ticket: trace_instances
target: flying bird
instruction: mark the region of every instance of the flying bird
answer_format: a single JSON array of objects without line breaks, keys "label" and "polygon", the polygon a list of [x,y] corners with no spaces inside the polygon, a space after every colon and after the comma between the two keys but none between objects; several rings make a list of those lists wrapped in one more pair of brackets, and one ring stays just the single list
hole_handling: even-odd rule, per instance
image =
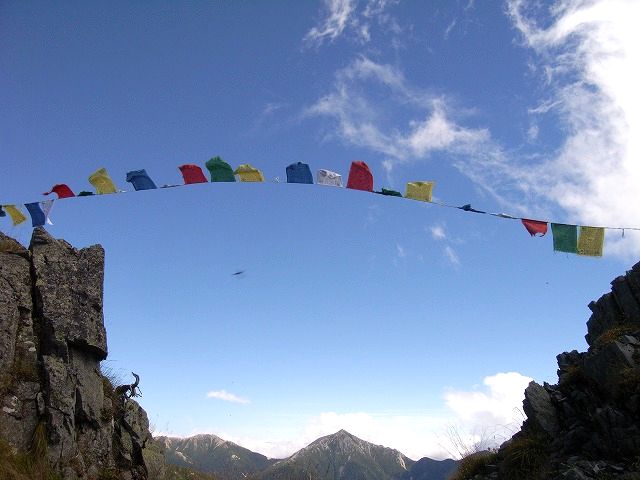
[{"label": "flying bird", "polygon": [[232,276],[237,276],[242,274],[246,271],[244,270],[239,270],[232,274]]}]

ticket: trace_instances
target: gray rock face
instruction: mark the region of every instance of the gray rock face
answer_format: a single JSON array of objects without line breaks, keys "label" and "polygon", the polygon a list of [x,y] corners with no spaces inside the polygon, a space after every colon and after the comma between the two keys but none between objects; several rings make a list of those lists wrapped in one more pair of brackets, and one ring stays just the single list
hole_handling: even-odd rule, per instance
[{"label": "gray rock face", "polygon": [[[32,314],[33,310],[29,256],[29,252],[16,241],[0,233],[0,437],[12,439],[12,444],[23,450],[29,447],[36,426],[37,412],[36,395],[40,392],[37,362],[38,341],[34,333]],[[17,375],[22,379],[17,385],[12,381]]]},{"label": "gray rock face", "polygon": [[532,381],[525,390],[525,399],[523,402],[523,410],[529,419],[535,419],[539,428],[543,430],[549,435],[553,437],[558,433],[559,428],[557,415],[548,392],[544,387]]},{"label": "gray rock face", "polygon": [[[493,478],[561,479],[640,478],[640,386],[640,262],[624,275],[613,280],[611,292],[604,295],[597,301],[589,304],[592,314],[587,323],[588,332],[585,338],[590,346],[587,352],[565,352],[557,356],[559,381],[557,385],[539,385],[533,382],[527,387],[523,405],[527,418],[521,430],[511,441],[504,444],[498,452],[496,465],[473,477],[477,480]],[[516,468],[524,459],[531,463],[524,468]],[[531,467],[533,457],[536,461],[535,468]]]},{"label": "gray rock face", "polygon": [[51,332],[46,339],[52,341],[42,346],[48,352],[62,349],[61,355],[67,346],[73,346],[83,350],[91,350],[99,361],[107,357],[107,346],[102,307],[104,263],[104,250],[98,245],[77,251],[65,241],[53,239],[45,230],[40,228],[34,230],[31,245],[32,262],[34,274],[36,296],[44,328]]},{"label": "gray rock face", "polygon": [[100,361],[107,357],[107,343],[102,310],[104,263],[104,250],[98,245],[77,251],[64,241],[54,239],[41,227],[34,230],[29,251],[0,232],[0,439],[22,452],[30,451],[35,432],[45,432],[49,464],[67,479],[92,479],[115,474],[124,479],[146,480],[147,473],[142,454],[146,439],[150,437],[147,415],[134,400],[118,395],[100,372]]}]

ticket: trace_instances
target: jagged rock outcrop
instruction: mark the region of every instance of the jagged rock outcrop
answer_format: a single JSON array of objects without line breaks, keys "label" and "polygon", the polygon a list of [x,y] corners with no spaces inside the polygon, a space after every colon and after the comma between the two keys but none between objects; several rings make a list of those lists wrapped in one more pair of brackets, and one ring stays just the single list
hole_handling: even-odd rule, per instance
[{"label": "jagged rock outcrop", "polygon": [[108,474],[113,478],[145,480],[148,473],[141,453],[149,436],[147,415],[134,400],[117,394],[111,384],[100,372],[100,362],[107,357],[107,344],[102,309],[104,262],[104,252],[100,245],[78,250],[64,241],[53,239],[43,228],[36,228],[28,250],[12,239],[0,233],[0,438],[19,452],[33,451],[35,442],[46,443],[46,455],[49,465],[66,479],[95,479]]},{"label": "jagged rock outcrop", "polygon": [[587,323],[588,332],[586,338],[589,347],[587,352],[565,352],[558,355],[558,385],[530,383],[526,390],[523,407],[527,417],[520,432],[502,446],[496,454],[477,456],[476,461],[484,460],[484,465],[477,464],[475,470],[483,472],[465,476],[476,480],[493,479],[549,479],[577,480],[617,478],[624,479],[640,479],[640,262],[629,271],[611,282],[612,290],[588,306],[593,313]]}]

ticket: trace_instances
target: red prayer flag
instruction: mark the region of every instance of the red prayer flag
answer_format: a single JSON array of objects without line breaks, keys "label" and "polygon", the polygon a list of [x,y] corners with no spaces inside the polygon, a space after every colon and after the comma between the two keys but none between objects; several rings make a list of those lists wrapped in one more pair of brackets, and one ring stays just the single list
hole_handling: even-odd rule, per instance
[{"label": "red prayer flag", "polygon": [[71,189],[65,184],[57,184],[52,187],[52,189],[48,192],[43,193],[43,195],[48,195],[52,193],[56,193],[59,199],[64,198],[75,197],[75,195]]},{"label": "red prayer flag", "polygon": [[531,236],[535,236],[536,234],[540,234],[540,236],[544,236],[547,232],[548,227],[546,222],[534,220],[526,219],[521,219],[524,226]]},{"label": "red prayer flag", "polygon": [[351,165],[347,184],[347,188],[373,192],[373,176],[367,164],[362,161],[354,161]]},{"label": "red prayer flag", "polygon": [[202,183],[207,183],[207,179],[199,166],[192,164],[186,164],[178,167],[183,177],[185,184]]}]

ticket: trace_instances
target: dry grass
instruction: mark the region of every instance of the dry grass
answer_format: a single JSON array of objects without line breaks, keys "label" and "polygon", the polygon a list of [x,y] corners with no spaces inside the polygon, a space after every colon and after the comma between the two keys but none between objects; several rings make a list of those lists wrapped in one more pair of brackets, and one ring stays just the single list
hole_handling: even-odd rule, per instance
[{"label": "dry grass", "polygon": [[609,329],[600,335],[594,342],[594,347],[601,347],[619,339],[620,336],[627,334],[633,333],[636,329],[628,325],[619,325]]},{"label": "dry grass", "polygon": [[487,466],[494,464],[497,460],[498,456],[497,452],[488,451],[473,453],[461,459],[457,469],[448,480],[467,480],[478,474],[487,473]]},{"label": "dry grass", "polygon": [[47,449],[46,426],[42,422],[37,425],[32,441],[31,451],[27,453],[14,452],[10,445],[0,439],[0,478],[3,480],[62,480],[62,476],[50,468],[47,458]]},{"label": "dry grass", "polygon": [[523,432],[515,436],[515,437],[501,449],[500,454],[502,461],[500,467],[500,472],[503,477],[512,480],[532,480],[545,478],[548,468],[549,453],[548,451],[549,439],[544,433],[533,431]]}]

